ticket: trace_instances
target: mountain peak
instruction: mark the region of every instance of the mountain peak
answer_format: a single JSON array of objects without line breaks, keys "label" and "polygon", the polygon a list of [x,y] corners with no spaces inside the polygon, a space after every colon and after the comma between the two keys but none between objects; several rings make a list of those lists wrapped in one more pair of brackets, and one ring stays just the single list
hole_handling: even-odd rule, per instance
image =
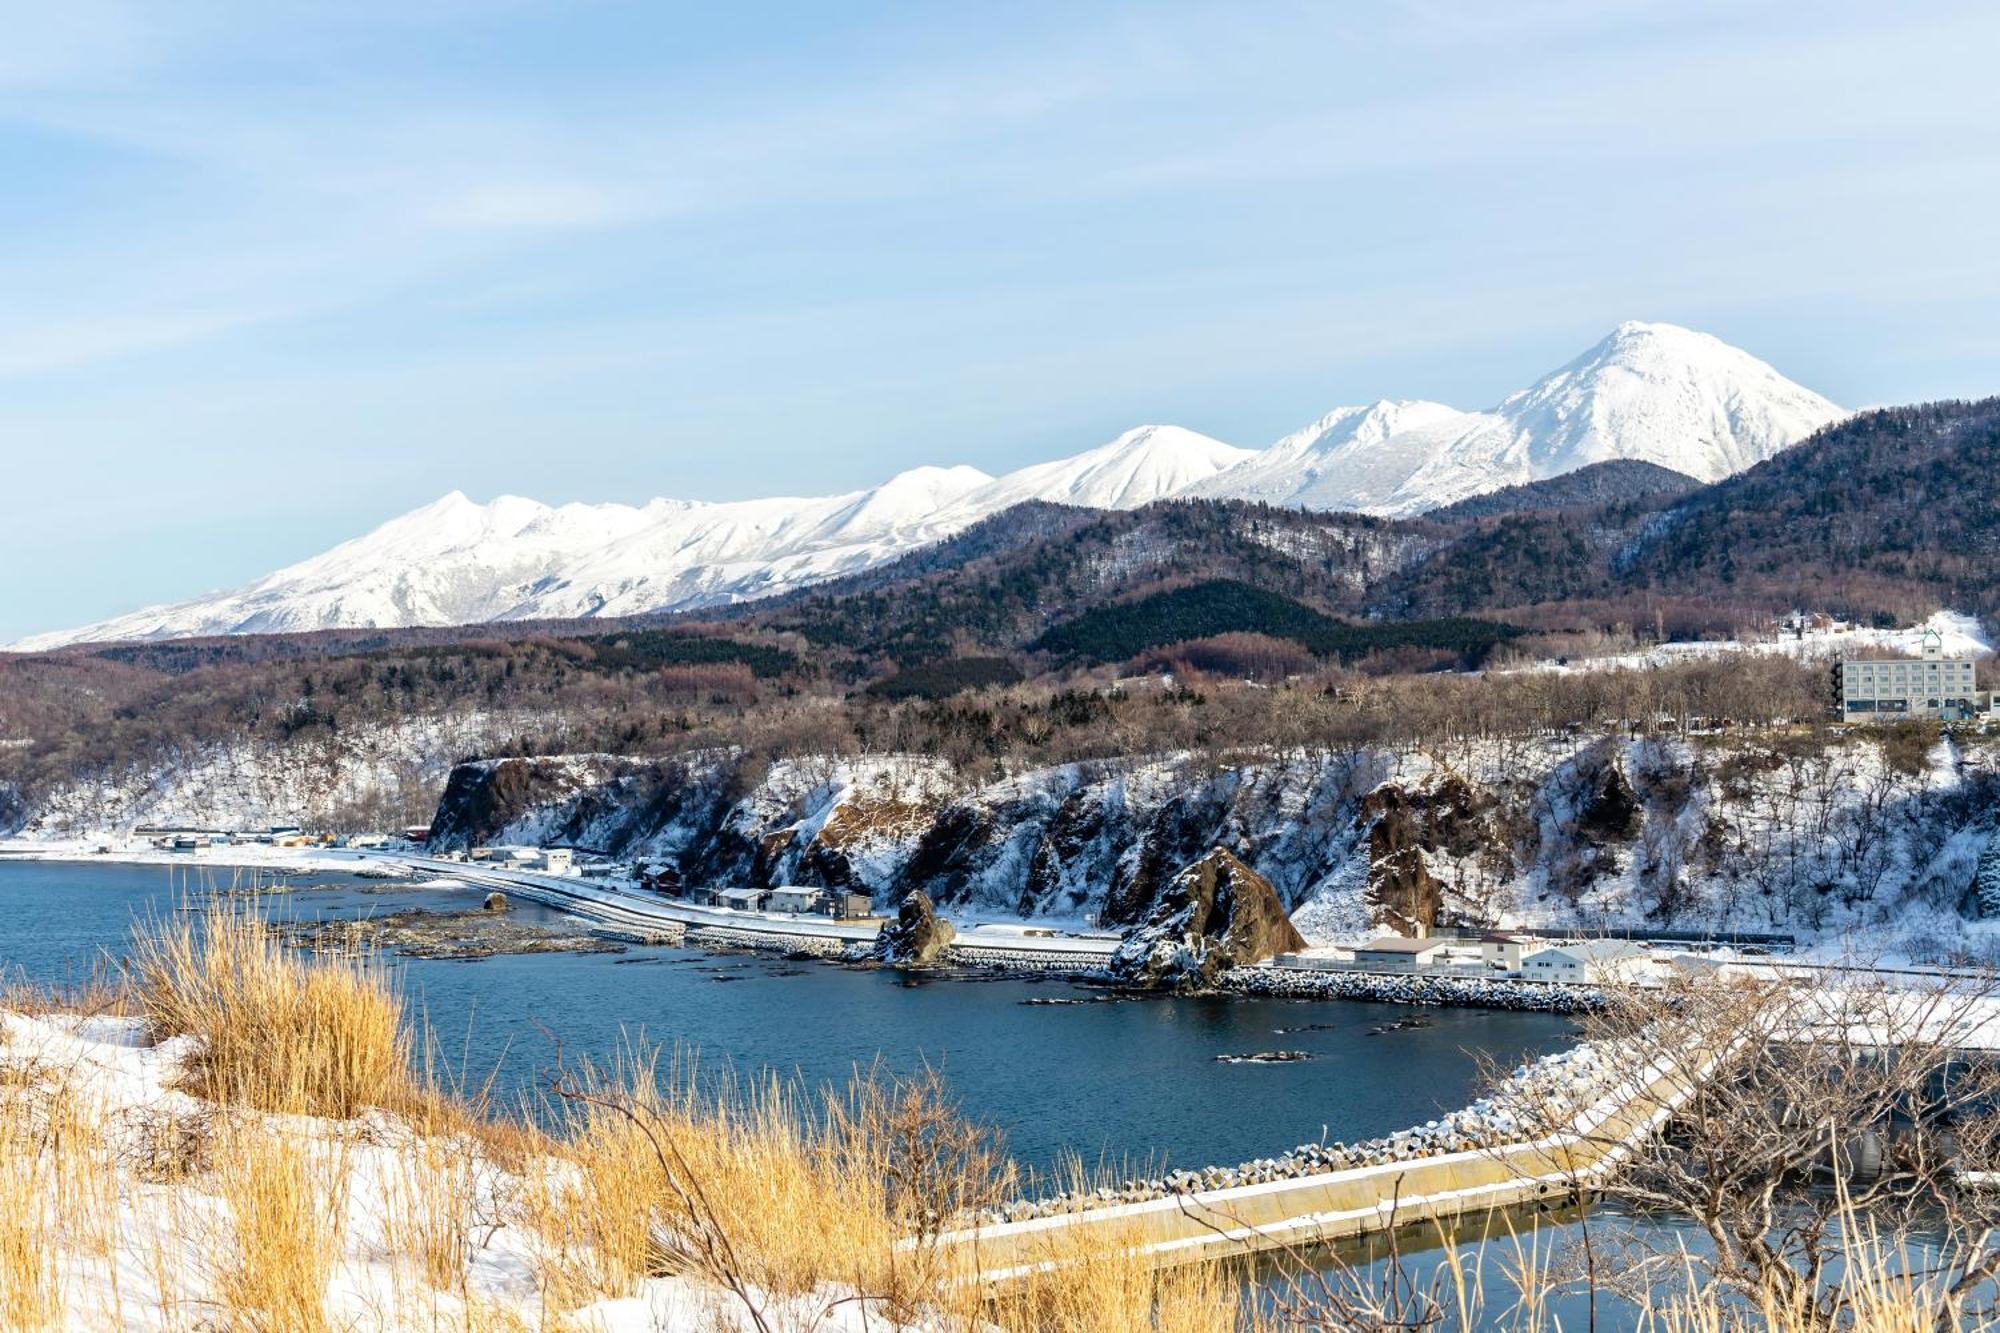
[{"label": "mountain peak", "polygon": [[1710,483],[1747,468],[1847,414],[1830,401],[1790,381],[1765,362],[1711,335],[1670,324],[1629,321],[1570,363],[1503,401],[1493,414],[1505,418],[1525,462],[1527,481],[1557,475],[1592,463],[1621,458],[1652,462]]},{"label": "mountain peak", "polygon": [[1254,451],[1240,449],[1187,428],[1165,424],[1150,424],[1130,428],[1107,443],[1072,457],[1019,469],[966,496],[965,507],[978,510],[981,517],[1022,502],[1037,500],[1083,507],[1128,509],[1187,492],[1191,487],[1240,462],[1255,456]]}]

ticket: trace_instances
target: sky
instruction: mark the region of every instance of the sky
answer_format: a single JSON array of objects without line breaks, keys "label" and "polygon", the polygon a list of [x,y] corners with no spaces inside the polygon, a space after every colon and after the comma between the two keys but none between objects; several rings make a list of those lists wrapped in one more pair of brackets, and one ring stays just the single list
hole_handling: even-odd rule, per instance
[{"label": "sky", "polygon": [[1669,320],[1715,333],[1846,406],[1999,393],[2000,7],[1983,4],[1556,0],[1189,4],[610,3],[0,0],[0,642],[246,581],[454,490],[549,500],[721,499],[852,490],[924,462],[1004,470],[1085,449],[1143,422],[1172,422],[1255,448],[1345,402],[1413,396],[1482,408],[1581,352],[1623,319]]}]

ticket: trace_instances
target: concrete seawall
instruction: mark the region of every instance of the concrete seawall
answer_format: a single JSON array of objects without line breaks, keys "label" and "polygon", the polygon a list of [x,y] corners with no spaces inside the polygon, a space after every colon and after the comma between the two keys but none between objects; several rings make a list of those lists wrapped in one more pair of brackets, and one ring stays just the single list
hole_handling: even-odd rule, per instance
[{"label": "concrete seawall", "polygon": [[1163,1264],[1298,1249],[1418,1222],[1445,1221],[1532,1202],[1566,1200],[1627,1158],[1635,1146],[1657,1131],[1695,1089],[1680,1068],[1648,1070],[1641,1085],[1612,1090],[1579,1116],[1576,1129],[1550,1138],[1404,1161],[1396,1161],[1284,1180],[1176,1195],[1133,1203],[967,1228],[943,1237],[943,1244],[961,1247],[983,1280],[1001,1282],[1099,1247],[1136,1250]]}]

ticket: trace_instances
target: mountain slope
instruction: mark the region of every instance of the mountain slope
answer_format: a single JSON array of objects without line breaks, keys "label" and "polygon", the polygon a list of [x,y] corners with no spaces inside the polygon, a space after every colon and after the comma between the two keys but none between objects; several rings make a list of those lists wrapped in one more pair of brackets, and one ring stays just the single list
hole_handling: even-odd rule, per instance
[{"label": "mountain slope", "polygon": [[1859,619],[1916,620],[1942,607],[1991,616],[2000,609],[2000,398],[1877,410],[1853,417],[1749,470],[1676,499],[1663,495],[1610,504],[1592,512],[1524,512],[1462,526],[1464,534],[1374,585],[1372,608],[1397,615],[1433,616],[1510,610],[1539,604],[1570,608],[1572,619],[1587,619],[1583,604],[1632,610],[1675,600],[1732,609],[1739,622],[1804,607]]},{"label": "mountain slope", "polygon": [[1652,463],[1633,460],[1613,460],[1585,466],[1547,479],[1488,492],[1427,513],[1425,517],[1432,521],[1451,523],[1523,513],[1571,509],[1642,500],[1665,504],[1699,489],[1702,484],[1693,477]]},{"label": "mountain slope", "polygon": [[1185,492],[1222,471],[1255,456],[1254,451],[1238,448],[1176,426],[1148,425],[1128,431],[1110,443],[1074,457],[1020,469],[962,496],[955,511],[983,518],[1019,503],[1037,500],[1097,509],[1130,509]]},{"label": "mountain slope", "polygon": [[1284,437],[1267,449],[1186,491],[1191,497],[1240,499],[1308,508],[1355,509],[1366,507],[1350,503],[1317,503],[1318,496],[1348,499],[1367,483],[1353,475],[1353,459],[1414,432],[1468,426],[1475,416],[1433,401],[1381,400],[1371,405],[1339,407],[1305,428]]},{"label": "mountain slope", "polygon": [[308,630],[341,626],[386,627],[604,615],[747,597],[866,566],[949,533],[938,511],[992,479],[972,468],[925,469],[901,475],[874,490],[818,499],[777,499],[711,504],[656,500],[640,508],[616,504],[551,507],[513,496],[480,506],[456,492],[329,551],[232,592],[135,613],[82,630],[31,638],[16,647],[32,651],[69,642]]},{"label": "mountain slope", "polygon": [[1801,588],[1827,588],[1851,596],[1925,590],[1931,597],[1967,610],[2000,610],[2000,398],[1870,411],[1777,458],[1692,495],[1643,529],[1616,557],[1615,572],[1624,583],[1648,586],[1708,582],[1750,591],[1797,594]]}]

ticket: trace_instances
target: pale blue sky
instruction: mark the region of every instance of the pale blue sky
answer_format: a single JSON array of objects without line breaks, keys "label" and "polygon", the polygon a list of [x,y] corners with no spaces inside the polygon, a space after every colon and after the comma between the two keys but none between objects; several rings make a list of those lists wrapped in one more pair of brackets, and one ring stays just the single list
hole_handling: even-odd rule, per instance
[{"label": "pale blue sky", "polygon": [[993,471],[1082,449],[1139,422],[1168,420],[1254,447],[1344,401],[1418,395],[1478,408],[1568,358],[1627,317],[1711,330],[1847,405],[2000,392],[2000,8],[1987,3],[1499,3],[784,5],[133,0],[0,1],[0,445],[8,500],[0,528],[0,641],[246,580],[451,490],[569,499],[717,498],[851,489],[918,463],[968,462]]}]

